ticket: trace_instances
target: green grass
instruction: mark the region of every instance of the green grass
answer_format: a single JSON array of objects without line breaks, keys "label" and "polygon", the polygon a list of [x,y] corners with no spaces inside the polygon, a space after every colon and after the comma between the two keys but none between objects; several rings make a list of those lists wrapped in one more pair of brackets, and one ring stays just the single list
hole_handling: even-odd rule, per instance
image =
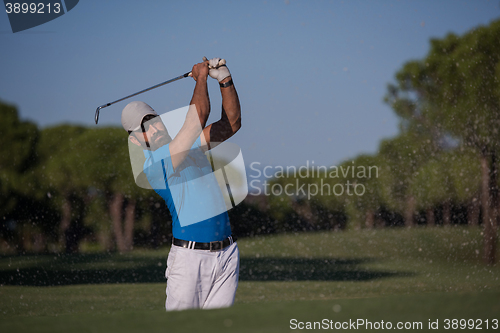
[{"label": "green grass", "polygon": [[481,263],[482,238],[480,229],[464,227],[441,228],[389,229],[281,235],[238,240],[241,257],[240,282],[234,308],[206,311],[196,310],[168,313],[164,311],[165,280],[163,276],[168,249],[156,251],[137,250],[129,254],[83,254],[76,256],[53,255],[13,256],[0,257],[0,332],[189,332],[201,329],[205,332],[233,331],[242,332],[290,332],[290,319],[295,318],[300,321],[314,321],[326,318],[336,321],[363,319],[391,321],[422,321],[425,329],[429,319],[442,321],[447,318],[468,319],[500,319],[500,265],[486,266]]}]

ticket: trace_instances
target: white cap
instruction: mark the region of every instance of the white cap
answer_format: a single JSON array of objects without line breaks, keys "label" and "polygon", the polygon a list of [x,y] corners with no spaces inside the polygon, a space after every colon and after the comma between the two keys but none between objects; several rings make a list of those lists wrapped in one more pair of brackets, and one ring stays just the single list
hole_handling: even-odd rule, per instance
[{"label": "white cap", "polygon": [[155,110],[154,110],[147,104],[143,102],[139,101],[133,101],[125,106],[125,107],[122,111],[121,120],[123,128],[127,131],[133,131],[138,130],[140,126],[143,119],[146,115],[158,115]]}]

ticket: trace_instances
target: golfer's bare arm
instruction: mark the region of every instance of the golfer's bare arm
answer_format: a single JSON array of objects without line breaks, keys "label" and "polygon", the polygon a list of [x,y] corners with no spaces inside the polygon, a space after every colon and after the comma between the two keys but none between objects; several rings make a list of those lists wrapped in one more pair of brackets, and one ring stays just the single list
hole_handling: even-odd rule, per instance
[{"label": "golfer's bare arm", "polygon": [[201,124],[201,129],[205,128],[210,112],[210,102],[209,98],[207,85],[208,69],[208,61],[198,64],[193,67],[193,72],[200,72],[198,73],[193,73],[193,77],[196,81],[195,90],[194,88],[193,96],[191,100],[190,105],[195,105],[198,114],[199,120],[199,124]]},{"label": "golfer's bare arm", "polygon": [[172,141],[169,146],[172,163],[174,170],[182,163],[188,154],[193,144],[200,135],[205,127],[210,111],[210,104],[207,87],[208,67],[208,62],[205,62],[194,65],[192,72],[193,77],[196,81],[195,87],[189,108],[186,117],[186,119],[180,131]]},{"label": "golfer's bare arm", "polygon": [[[222,102],[222,111],[220,120],[211,124],[204,128],[201,138],[202,147],[206,145],[210,149],[214,147],[219,143],[223,142],[235,134],[241,128],[241,109],[239,99],[234,85],[228,86],[230,87],[221,88]],[[223,83],[230,81],[232,77],[229,77],[220,82]]]}]

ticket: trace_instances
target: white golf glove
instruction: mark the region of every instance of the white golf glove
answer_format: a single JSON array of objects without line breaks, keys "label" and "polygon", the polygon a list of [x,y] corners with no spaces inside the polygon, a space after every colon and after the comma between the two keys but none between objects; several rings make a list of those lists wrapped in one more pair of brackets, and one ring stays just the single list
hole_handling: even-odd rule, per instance
[{"label": "white golf glove", "polygon": [[[211,78],[217,79],[219,83],[220,82],[231,75],[229,71],[229,70],[225,64],[225,60],[220,58],[213,58],[207,61],[209,61],[209,74]],[[205,56],[203,60],[206,60]]]}]

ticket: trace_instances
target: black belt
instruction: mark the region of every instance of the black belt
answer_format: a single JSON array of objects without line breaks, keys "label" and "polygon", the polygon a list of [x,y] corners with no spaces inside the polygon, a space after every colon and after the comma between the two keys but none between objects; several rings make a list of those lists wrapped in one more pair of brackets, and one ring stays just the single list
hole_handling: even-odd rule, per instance
[{"label": "black belt", "polygon": [[173,238],[173,245],[182,247],[190,249],[205,250],[215,251],[223,249],[234,243],[237,239],[236,236],[230,236],[222,241],[217,241],[209,242],[205,243],[201,242],[188,241],[175,238]]}]

